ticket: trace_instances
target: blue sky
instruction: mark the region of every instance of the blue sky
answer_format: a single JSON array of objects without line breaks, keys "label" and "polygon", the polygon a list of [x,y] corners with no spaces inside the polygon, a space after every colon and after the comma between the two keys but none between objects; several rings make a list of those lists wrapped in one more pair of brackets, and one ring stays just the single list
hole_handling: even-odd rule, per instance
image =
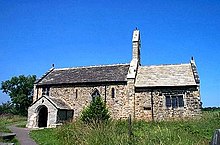
[{"label": "blue sky", "polygon": [[[198,69],[201,81],[201,97],[204,106],[220,106],[220,66],[220,0],[209,0],[186,0],[182,1],[170,0],[157,0],[153,1],[143,0],[124,0],[120,1],[106,0],[93,0],[89,1],[71,0],[44,0],[40,1],[28,0],[2,0],[0,3],[0,82],[22,74],[27,75],[35,74],[39,77],[47,71],[54,62],[56,68],[82,66],[108,64],[129,63],[131,59],[131,44],[132,32],[137,26],[141,33],[141,41],[142,45],[141,52],[141,60],[142,65],[188,63],[192,55],[194,56]],[[10,99],[7,95],[0,93],[0,103]]]}]

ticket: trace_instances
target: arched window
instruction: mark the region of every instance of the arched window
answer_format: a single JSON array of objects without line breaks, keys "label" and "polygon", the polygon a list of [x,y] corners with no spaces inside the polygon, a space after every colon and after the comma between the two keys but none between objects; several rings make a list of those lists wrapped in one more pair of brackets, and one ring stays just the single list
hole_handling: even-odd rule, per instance
[{"label": "arched window", "polygon": [[91,97],[92,95],[92,101],[94,101],[96,97],[100,97],[99,91],[96,89],[95,90],[92,94]]},{"label": "arched window", "polygon": [[75,92],[75,97],[77,100],[78,96],[78,89],[76,89]]},{"label": "arched window", "polygon": [[113,88],[112,87],[111,92],[112,98],[115,98],[115,89]]}]

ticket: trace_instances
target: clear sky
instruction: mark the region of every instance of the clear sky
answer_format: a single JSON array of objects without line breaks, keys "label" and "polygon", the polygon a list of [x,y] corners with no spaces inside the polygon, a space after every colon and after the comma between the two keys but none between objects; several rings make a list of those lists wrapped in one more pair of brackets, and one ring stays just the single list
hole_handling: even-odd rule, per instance
[{"label": "clear sky", "polygon": [[[45,73],[51,66],[54,62],[56,68],[82,66],[107,64],[128,63],[131,61],[132,42],[131,44],[132,32],[137,26],[141,33],[141,41],[142,45],[141,52],[141,60],[142,65],[172,64],[189,63],[191,56],[194,56],[201,80],[201,95],[203,106],[220,106],[220,40],[220,0],[186,0],[182,1],[174,0],[111,0],[13,0],[0,0],[0,82],[22,74],[27,75],[31,75],[35,74],[39,77]],[[9,100],[9,96],[0,93],[0,103]]]}]

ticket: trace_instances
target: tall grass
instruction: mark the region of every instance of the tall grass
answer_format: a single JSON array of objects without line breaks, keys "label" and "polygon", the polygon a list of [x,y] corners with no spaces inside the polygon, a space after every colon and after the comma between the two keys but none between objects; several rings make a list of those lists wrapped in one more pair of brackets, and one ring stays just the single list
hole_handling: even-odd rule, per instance
[{"label": "tall grass", "polygon": [[[27,118],[25,117],[18,116],[14,115],[0,115],[0,132],[10,133],[11,132],[8,128],[8,126],[10,126],[12,124],[18,124],[26,122]],[[12,138],[14,139],[8,141],[4,140],[1,138],[0,137],[0,142],[6,142],[4,143],[12,142],[16,144],[17,145],[19,145],[19,143],[17,139],[16,138]]]},{"label": "tall grass", "polygon": [[61,140],[65,140],[65,144],[69,145],[80,144],[86,144],[99,145],[97,144],[109,145],[122,144],[130,141],[129,140],[127,133],[127,128],[124,122],[110,121],[108,123],[98,124],[92,124],[86,125],[79,121],[73,123],[72,123],[71,123],[59,128],[58,127],[57,134],[59,139]]},{"label": "tall grass", "polygon": [[0,115],[0,132],[12,132],[6,127],[12,124],[19,124],[25,122],[26,122],[27,118],[25,117],[13,115]]},{"label": "tall grass", "polygon": [[[209,144],[213,133],[215,129],[220,128],[220,116],[219,112],[214,112],[210,113],[204,112],[203,117],[199,119],[189,120],[170,121],[158,122],[134,121],[132,123],[132,135],[129,139],[128,132],[128,122],[125,120],[118,121],[112,120],[104,124],[93,125],[86,125],[79,121],[68,123],[55,129],[50,129],[50,133],[52,132],[52,138],[49,140],[53,140],[53,143],[48,142],[45,140],[39,144],[59,144],[72,145],[76,144],[91,145],[113,145],[118,144],[122,145],[135,144],[140,145],[144,144],[155,145],[170,145],[174,144],[185,145],[190,145],[194,144],[197,145]],[[41,136],[45,136],[43,133],[48,129],[40,130]],[[31,135],[36,136],[35,130]],[[42,138],[40,136],[37,138]],[[46,135],[48,136],[51,134]]]}]

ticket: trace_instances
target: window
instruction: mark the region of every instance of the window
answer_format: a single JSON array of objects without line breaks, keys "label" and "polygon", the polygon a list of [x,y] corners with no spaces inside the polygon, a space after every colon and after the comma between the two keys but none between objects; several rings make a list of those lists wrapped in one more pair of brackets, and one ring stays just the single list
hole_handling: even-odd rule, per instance
[{"label": "window", "polygon": [[93,92],[92,97],[92,101],[94,101],[96,97],[100,97],[99,91],[97,89]]},{"label": "window", "polygon": [[184,105],[183,96],[178,96],[178,101],[179,107],[184,107]]},{"label": "window", "polygon": [[111,92],[112,98],[115,98],[115,89],[113,88],[112,87]]},{"label": "window", "polygon": [[46,95],[49,96],[49,94],[50,88],[48,88],[50,87],[46,88]]},{"label": "window", "polygon": [[76,88],[75,95],[76,100],[78,96],[78,90]]},{"label": "window", "polygon": [[42,88],[42,95],[46,95],[46,88],[44,88],[46,87]]},{"label": "window", "polygon": [[176,96],[172,96],[172,106],[173,108],[177,108],[178,107],[177,104],[177,97]]},{"label": "window", "polygon": [[43,97],[44,95],[49,96],[49,94],[50,88],[48,87],[43,87],[42,89],[42,93]]},{"label": "window", "polygon": [[151,110],[151,107],[143,107],[144,110]]},{"label": "window", "polygon": [[64,121],[69,120],[73,118],[74,111],[72,110],[58,110],[58,115],[57,113],[58,117],[57,115],[58,119],[58,122],[61,123],[66,122]]},{"label": "window", "polygon": [[171,101],[170,96],[166,96],[166,107],[171,107]]},{"label": "window", "polygon": [[167,96],[166,97],[166,107],[178,108],[179,107],[184,107],[184,104],[183,95],[174,95],[170,96],[171,95]]}]

